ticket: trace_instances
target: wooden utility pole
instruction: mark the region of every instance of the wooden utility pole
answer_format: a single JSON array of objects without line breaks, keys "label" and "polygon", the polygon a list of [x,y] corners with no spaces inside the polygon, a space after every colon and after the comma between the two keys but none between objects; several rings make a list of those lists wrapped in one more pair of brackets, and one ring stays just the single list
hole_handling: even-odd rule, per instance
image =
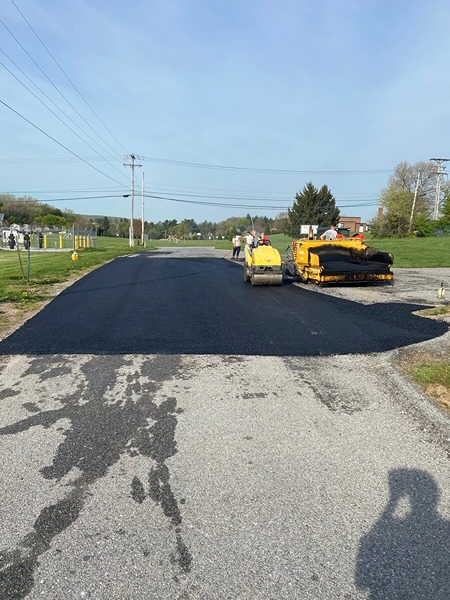
[{"label": "wooden utility pole", "polygon": [[141,235],[141,241],[143,247],[144,245],[144,214],[145,210],[144,197],[144,172],[142,172],[142,216]]},{"label": "wooden utility pole", "polygon": [[418,191],[421,175],[421,171],[419,170],[418,172],[415,190],[412,206],[409,225],[409,234],[411,233],[414,214],[417,197]]},{"label": "wooden utility pole", "polygon": [[124,166],[127,166],[131,167],[131,212],[129,232],[129,243],[130,247],[134,247],[134,228],[133,224],[134,218],[134,198],[135,186],[134,171],[135,167],[142,167],[142,164],[136,164],[135,161],[143,158],[134,154],[130,154],[131,163],[124,163]]}]

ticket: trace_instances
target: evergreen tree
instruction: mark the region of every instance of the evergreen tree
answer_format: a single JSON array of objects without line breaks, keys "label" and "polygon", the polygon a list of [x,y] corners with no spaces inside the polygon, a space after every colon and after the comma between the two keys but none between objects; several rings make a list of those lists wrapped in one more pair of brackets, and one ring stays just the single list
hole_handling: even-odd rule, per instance
[{"label": "evergreen tree", "polygon": [[318,193],[319,203],[319,208],[317,224],[320,226],[324,226],[337,225],[340,217],[340,211],[336,205],[336,201],[329,188],[324,184]]},{"label": "evergreen tree", "polygon": [[293,237],[299,236],[301,225],[310,225],[328,226],[332,224],[337,224],[340,214],[339,209],[337,208],[335,200],[328,187],[325,185],[319,190],[310,182],[305,185],[302,191],[296,194],[293,206],[288,211],[287,225],[286,227],[287,233]]}]

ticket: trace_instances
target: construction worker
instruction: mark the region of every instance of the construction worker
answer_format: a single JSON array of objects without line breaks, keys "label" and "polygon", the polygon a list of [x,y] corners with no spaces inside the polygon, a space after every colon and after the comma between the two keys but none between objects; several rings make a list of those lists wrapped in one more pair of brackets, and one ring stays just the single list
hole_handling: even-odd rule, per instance
[{"label": "construction worker", "polygon": [[238,261],[241,248],[241,236],[237,234],[232,238],[233,252],[232,259],[237,259]]},{"label": "construction worker", "polygon": [[338,232],[336,231],[336,227],[335,225],[331,225],[329,229],[324,232],[320,237],[321,240],[327,240],[332,241],[336,240],[338,236]]},{"label": "construction worker", "polygon": [[253,247],[253,242],[254,238],[252,234],[248,231],[245,237],[245,241],[249,254],[251,255]]}]

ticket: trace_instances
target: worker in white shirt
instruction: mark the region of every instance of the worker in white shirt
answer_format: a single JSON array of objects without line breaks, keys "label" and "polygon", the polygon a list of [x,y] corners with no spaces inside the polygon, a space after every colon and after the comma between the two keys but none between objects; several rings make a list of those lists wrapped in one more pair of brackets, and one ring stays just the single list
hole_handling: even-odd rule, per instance
[{"label": "worker in white shirt", "polygon": [[331,225],[329,229],[323,233],[320,237],[321,240],[328,240],[332,241],[337,239],[337,235],[336,227],[335,225]]},{"label": "worker in white shirt", "polygon": [[233,253],[232,258],[233,259],[237,259],[238,261],[241,248],[241,236],[237,234],[232,238]]}]

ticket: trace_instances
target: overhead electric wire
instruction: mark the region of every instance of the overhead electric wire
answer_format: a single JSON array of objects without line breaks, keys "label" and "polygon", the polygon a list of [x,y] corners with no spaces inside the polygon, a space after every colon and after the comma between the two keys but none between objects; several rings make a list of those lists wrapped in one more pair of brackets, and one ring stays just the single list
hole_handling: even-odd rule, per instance
[{"label": "overhead electric wire", "polygon": [[[46,108],[66,127],[83,142],[92,150],[99,156],[101,156],[94,147],[85,140],[69,125],[56,113],[25,84],[0,60],[0,65],[3,67],[26,89]],[[107,163],[122,176],[125,177],[123,173],[115,166],[110,162],[106,160]]]},{"label": "overhead electric wire", "polygon": [[[34,87],[38,89],[41,94],[50,102],[76,127],[86,136],[94,143],[101,148],[105,152],[109,152],[102,145],[87,132],[75,121],[56,103],[35,83],[5,51],[0,48],[0,51],[16,68]],[[19,80],[15,74],[10,71],[6,66],[1,63],[4,68],[8,70],[24,87],[26,87],[24,83]],[[87,145],[92,149],[93,149],[100,158],[107,161],[107,158],[102,156],[94,149],[88,143]],[[99,160],[96,157],[95,160]]]},{"label": "overhead electric wire", "polygon": [[[215,192],[226,192],[234,194],[262,194],[274,196],[286,196],[291,198],[296,195],[291,191],[287,192],[285,191],[281,192],[277,191],[259,190],[239,190],[231,188],[215,188],[200,186],[194,186],[174,184],[166,185],[168,184],[159,184],[155,182],[152,182],[152,189],[167,188],[180,188],[183,192],[187,190],[195,190]],[[333,195],[342,197],[342,196],[351,198],[353,196],[357,198],[367,198],[368,195],[378,195],[379,191],[372,191],[368,192],[348,192],[341,194],[334,193]],[[174,191],[175,194],[180,192]]]},{"label": "overhead electric wire", "polygon": [[[253,200],[261,202],[267,201],[268,202],[286,202],[287,198],[281,199],[272,198],[256,197],[238,196],[218,195],[198,194],[184,193],[176,192],[177,196],[189,197],[202,198],[211,198],[233,200],[244,200],[249,201]],[[169,195],[169,193],[159,192],[160,194]],[[368,201],[373,199],[363,198]],[[292,201],[294,201],[294,197],[291,197]]]},{"label": "overhead electric wire", "polygon": [[[151,158],[146,157],[141,160],[148,160],[156,162],[178,165],[209,168],[216,169],[220,169],[249,172],[265,173],[270,174],[290,174],[294,175],[301,174],[332,174],[355,175],[368,174],[366,175],[376,174],[391,173],[394,169],[364,170],[288,170],[266,169],[218,165],[212,165],[196,163],[183,163],[179,161]],[[53,158],[49,157],[44,157],[40,158],[29,158],[23,159],[19,158],[9,159],[0,159],[0,162],[11,164],[16,164],[48,162],[65,162],[74,162],[72,158],[58,157]],[[86,157],[90,160],[97,161],[102,159],[94,157]]]},{"label": "overhead electric wire", "polygon": [[37,202],[42,203],[49,204],[53,202],[62,202],[80,200],[96,199],[119,198],[126,198],[131,194],[127,193],[128,194],[116,195],[89,196],[82,197],[62,198],[49,199],[45,200],[35,199],[27,199],[29,200],[21,199],[15,199],[10,202],[18,202],[33,203]]},{"label": "overhead electric wire", "polygon": [[393,171],[393,169],[359,170],[297,170],[275,169],[244,167],[225,165],[219,165],[204,163],[200,163],[163,159],[155,157],[147,157],[142,160],[158,163],[199,168],[217,169],[226,170],[250,172],[285,174],[372,174],[389,173]]},{"label": "overhead electric wire", "polygon": [[112,150],[115,155],[122,156],[118,153],[112,147],[90,124],[79,112],[53,82],[25,48],[0,17],[0,22],[5,28],[8,32],[32,61],[50,83],[61,96],[86,124],[95,134],[98,137]]},{"label": "overhead electric wire", "polygon": [[101,192],[118,191],[118,187],[123,188],[123,186],[116,186],[109,188],[85,188],[79,189],[70,188],[72,189],[52,190],[26,190],[6,191],[0,193],[7,194],[34,194],[32,193],[41,194],[59,194],[63,193],[86,192]]},{"label": "overhead electric wire", "polygon": [[[285,207],[273,206],[266,205],[221,203],[181,199],[181,198],[164,197],[152,194],[144,193],[145,198],[157,199],[166,201],[197,205],[224,208],[232,208],[275,211],[280,212],[284,212],[288,210],[289,206]],[[121,198],[127,198],[131,195],[127,193],[125,194],[113,194],[97,196],[88,196],[64,198],[55,198],[43,200],[39,199],[15,199],[11,202],[24,202],[33,203],[37,202],[41,203],[50,204],[56,202],[66,202],[83,200]],[[339,208],[355,207],[360,205],[345,205],[337,203]],[[378,202],[363,205],[366,207],[373,206],[377,206]]]},{"label": "overhead electric wire", "polygon": [[129,154],[127,150],[110,130],[94,110],[78,89],[63,69],[40,37],[13,0],[10,0],[25,21],[39,41],[63,74],[75,90],[91,111],[103,126],[119,145],[125,152],[127,154]]},{"label": "overhead electric wire", "polygon": [[24,116],[0,99],[0,103],[9,109],[25,121],[38,130],[50,139],[89,166],[109,179],[113,181],[119,185],[123,185],[123,184],[94,166],[71,150],[66,146],[47,133]]},{"label": "overhead electric wire", "polygon": [[[179,198],[167,197],[144,193],[144,197],[182,203],[201,205],[216,207],[241,208],[265,210],[275,210],[281,212],[286,211],[289,207],[285,207],[262,205],[256,205],[252,204],[248,205],[244,204],[219,203],[202,201],[188,200]],[[343,208],[351,207],[354,208],[359,205],[337,205]],[[370,204],[364,205],[365,206],[378,206],[378,201]]]}]

